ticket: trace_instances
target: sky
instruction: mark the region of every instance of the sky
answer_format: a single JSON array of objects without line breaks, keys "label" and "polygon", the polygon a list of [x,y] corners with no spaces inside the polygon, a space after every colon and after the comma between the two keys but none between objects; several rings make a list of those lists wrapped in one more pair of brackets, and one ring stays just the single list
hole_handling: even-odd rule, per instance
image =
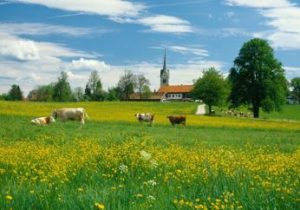
[{"label": "sky", "polygon": [[116,86],[119,79],[127,69],[136,74],[144,74],[150,81],[152,90],[158,90],[160,81],[159,74],[163,64],[164,51],[167,50],[167,65],[170,70],[170,83],[174,85],[185,84],[191,84],[201,76],[203,70],[213,66],[227,76],[243,44],[253,38],[257,37],[267,40],[274,50],[276,58],[282,63],[288,79],[300,76],[300,0],[163,0],[58,0],[0,0],[0,94],[8,91],[12,84],[19,84],[25,95],[31,90],[39,86],[55,82],[62,71],[66,71],[72,88],[80,87],[84,88],[90,75],[91,71],[98,70],[104,89]]}]

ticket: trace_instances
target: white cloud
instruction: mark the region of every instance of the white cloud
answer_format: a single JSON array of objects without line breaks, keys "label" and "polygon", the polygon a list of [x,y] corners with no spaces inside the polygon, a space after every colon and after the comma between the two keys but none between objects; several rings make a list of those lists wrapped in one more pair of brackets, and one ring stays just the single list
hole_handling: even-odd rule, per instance
[{"label": "white cloud", "polygon": [[122,0],[78,0],[74,1],[70,0],[61,0],[57,1],[49,0],[17,0],[17,2],[21,2],[26,3],[43,5],[52,8],[59,9],[69,11],[79,11],[84,12],[92,14],[102,15],[112,17],[136,17],[146,8],[144,4]]},{"label": "white cloud", "polygon": [[93,34],[98,33],[96,34],[101,34],[111,32],[110,30],[104,29],[96,29],[75,27],[71,27],[59,25],[44,24],[38,23],[2,23],[4,22],[0,23],[0,33],[4,33],[12,35],[48,35],[55,34],[60,35],[81,36]]},{"label": "white cloud", "polygon": [[226,14],[226,17],[231,18],[235,15],[235,13],[231,11],[230,12],[226,12],[225,16]]},{"label": "white cloud", "polygon": [[268,22],[267,24],[274,27],[275,28],[279,31],[295,33],[300,33],[300,8],[298,7],[287,7],[283,8],[276,8],[274,9],[261,11],[261,14],[267,18],[268,18]]},{"label": "white cloud", "polygon": [[189,22],[185,20],[173,16],[159,15],[154,15],[156,16],[151,16],[138,19],[137,22],[146,26],[149,26],[151,31],[153,32],[172,33],[179,33],[177,34],[184,33],[189,33],[194,31]]},{"label": "white cloud", "polygon": [[[148,13],[146,4],[141,3],[133,2],[125,0],[78,0],[74,1],[68,0],[61,0],[57,1],[49,0],[16,0],[16,2],[23,3],[37,4],[45,6],[51,8],[59,9],[67,11],[78,12],[74,15],[83,14],[93,14],[105,16],[111,20],[120,23],[142,24],[142,25],[150,27],[150,30],[145,30],[149,32],[171,33],[180,34],[185,33],[189,33],[194,31],[189,22],[180,18],[172,16],[162,15],[144,15]],[[79,31],[79,33],[86,33],[82,29],[76,28],[70,29],[57,28],[68,34],[74,35],[73,31]],[[33,33],[39,33],[40,32],[33,31]],[[64,15],[59,17],[64,17]]]},{"label": "white cloud", "polygon": [[80,58],[79,60],[72,60],[68,65],[63,68],[67,68],[65,69],[70,70],[78,72],[84,72],[96,70],[98,71],[102,71],[109,70],[110,66],[108,65],[103,61],[101,61],[97,60]]},{"label": "white cloud", "polygon": [[35,60],[40,59],[40,55],[39,50],[37,46],[33,41],[29,40],[18,39],[12,36],[8,36],[6,35],[0,34],[0,56],[12,58],[23,61],[30,60]]},{"label": "white cloud", "polygon": [[171,51],[177,53],[179,53],[185,55],[193,55],[199,57],[207,57],[209,56],[209,52],[205,49],[198,45],[189,45],[185,46],[179,45],[162,45],[158,47],[150,47],[153,49],[160,49],[158,50],[166,49],[167,51]]},{"label": "white cloud", "polygon": [[254,33],[254,36],[264,38],[270,41],[273,47],[277,49],[287,50],[291,50],[300,49],[300,7],[294,4],[287,0],[263,0],[265,1],[257,0],[252,1],[242,0],[225,0],[229,5],[236,6],[241,6],[252,7],[257,8],[259,13],[267,19],[266,25],[270,26],[274,29],[267,31]]},{"label": "white cloud", "polygon": [[58,59],[61,57],[93,57],[92,55],[79,51],[68,48],[62,45],[46,42],[37,42],[27,39],[20,38],[16,36],[0,33],[0,59],[2,57],[14,59],[22,61],[28,61],[44,59],[50,59],[48,60]]},{"label": "white cloud", "polygon": [[246,0],[226,0],[226,3],[231,6],[242,6],[246,7],[263,8],[269,8],[284,7],[288,7],[294,5],[289,2],[290,1],[284,0],[250,0],[252,1]]},{"label": "white cloud", "polygon": [[296,67],[287,66],[283,67],[285,69],[286,73],[288,79],[291,79],[296,77],[300,77],[300,67]]},{"label": "white cloud", "polygon": [[263,38],[267,38],[272,44],[272,45],[275,49],[288,50],[296,50],[300,49],[300,34],[296,33],[292,33],[276,31],[271,31],[273,32],[262,32],[254,33],[253,35],[254,37]]},{"label": "white cloud", "polygon": [[191,54],[202,57],[206,57],[209,56],[208,51],[204,49],[192,47],[193,46],[184,47],[186,46],[179,46],[173,45],[175,46],[169,46],[169,49],[172,51],[177,52],[183,54]]}]

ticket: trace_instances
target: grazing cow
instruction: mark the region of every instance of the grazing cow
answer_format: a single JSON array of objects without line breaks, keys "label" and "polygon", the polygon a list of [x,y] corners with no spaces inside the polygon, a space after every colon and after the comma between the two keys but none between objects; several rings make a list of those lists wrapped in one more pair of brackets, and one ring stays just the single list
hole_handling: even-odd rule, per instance
[{"label": "grazing cow", "polygon": [[138,113],[134,115],[138,120],[140,122],[149,122],[150,125],[152,125],[154,118],[154,114],[146,113]]},{"label": "grazing cow", "polygon": [[52,116],[56,119],[59,118],[64,122],[68,120],[72,120],[81,121],[79,122],[83,125],[85,122],[85,118],[88,117],[88,116],[84,108],[60,108],[62,109],[57,109],[52,112]]},{"label": "grazing cow", "polygon": [[173,126],[176,124],[183,124],[181,125],[186,126],[186,116],[167,116],[167,117],[172,125]]},{"label": "grazing cow", "polygon": [[42,117],[36,118],[31,120],[31,123],[35,125],[45,125],[49,124],[56,121],[55,120],[52,116],[48,116],[50,117]]}]

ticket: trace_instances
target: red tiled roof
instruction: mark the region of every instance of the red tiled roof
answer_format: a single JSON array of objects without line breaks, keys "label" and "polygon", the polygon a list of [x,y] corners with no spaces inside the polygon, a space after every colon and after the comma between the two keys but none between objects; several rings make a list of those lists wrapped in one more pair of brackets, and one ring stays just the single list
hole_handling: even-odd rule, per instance
[{"label": "red tiled roof", "polygon": [[157,91],[160,93],[188,93],[192,91],[193,87],[193,85],[171,85],[167,86],[163,86]]}]

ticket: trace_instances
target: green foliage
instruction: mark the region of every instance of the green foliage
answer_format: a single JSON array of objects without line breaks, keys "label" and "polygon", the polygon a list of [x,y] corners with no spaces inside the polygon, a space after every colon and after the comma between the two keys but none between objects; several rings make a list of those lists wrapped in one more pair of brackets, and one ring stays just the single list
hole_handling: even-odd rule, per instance
[{"label": "green foliage", "polygon": [[282,65],[274,56],[273,50],[265,40],[255,38],[244,44],[241,49],[238,56],[234,62],[234,66],[230,71],[229,79],[231,84],[231,93],[229,98],[233,106],[236,107],[243,104],[252,105],[254,115],[255,119],[259,117],[259,108],[261,107],[266,111],[280,110],[281,105],[285,102],[287,91],[287,83]]},{"label": "green foliage", "polygon": [[15,101],[22,100],[23,98],[23,94],[19,86],[14,84],[14,85],[11,86],[11,88],[8,93],[6,99],[8,100]]},{"label": "green foliage", "polygon": [[0,94],[0,101],[3,100],[7,100],[7,94],[5,92],[4,94]]},{"label": "green foliage", "polygon": [[143,98],[149,98],[151,95],[151,91],[149,85],[150,85],[150,81],[146,78],[144,78],[146,77],[142,74],[136,76],[137,82],[136,81],[137,87],[137,91],[140,95],[141,100]]},{"label": "green foliage", "polygon": [[214,68],[207,69],[209,70],[203,72],[203,76],[196,81],[192,94],[195,99],[199,99],[203,100],[203,102],[209,106],[209,112],[211,115],[212,106],[217,105],[223,105],[228,95],[229,89],[228,83],[227,82],[218,71]]},{"label": "green foliage", "polygon": [[137,86],[136,77],[131,71],[125,71],[125,74],[120,78],[118,83],[118,87],[120,91],[121,99],[125,100],[129,99],[130,95],[133,93]]},{"label": "green foliage", "polygon": [[76,87],[74,90],[72,95],[73,101],[82,101],[84,100],[84,96],[83,89],[80,87]]},{"label": "green foliage", "polygon": [[300,77],[295,77],[297,78],[293,78],[291,81],[292,93],[291,91],[292,98],[298,102],[299,105],[300,103]]},{"label": "green foliage", "polygon": [[72,97],[72,93],[70,85],[66,78],[68,78],[67,73],[63,72],[61,72],[61,76],[58,78],[58,82],[54,85],[53,98],[56,101],[60,101],[62,102],[67,101],[71,101]]},{"label": "green foliage", "polygon": [[28,100],[35,101],[49,101],[47,102],[53,101],[54,88],[54,84],[48,84],[50,85],[46,85],[40,86],[36,89],[29,92],[28,97],[27,95]]},{"label": "green foliage", "polygon": [[102,89],[102,84],[99,76],[97,71],[92,71],[88,82],[86,86],[85,93],[86,99],[88,100],[97,101],[101,101],[105,100],[106,96],[106,92]]},{"label": "green foliage", "polygon": [[121,89],[119,87],[116,87],[108,89],[107,98],[108,101],[113,101],[120,100],[121,98]]},{"label": "green foliage", "polygon": [[86,85],[84,93],[84,99],[87,101],[91,100],[92,95],[90,87],[87,85]]}]

